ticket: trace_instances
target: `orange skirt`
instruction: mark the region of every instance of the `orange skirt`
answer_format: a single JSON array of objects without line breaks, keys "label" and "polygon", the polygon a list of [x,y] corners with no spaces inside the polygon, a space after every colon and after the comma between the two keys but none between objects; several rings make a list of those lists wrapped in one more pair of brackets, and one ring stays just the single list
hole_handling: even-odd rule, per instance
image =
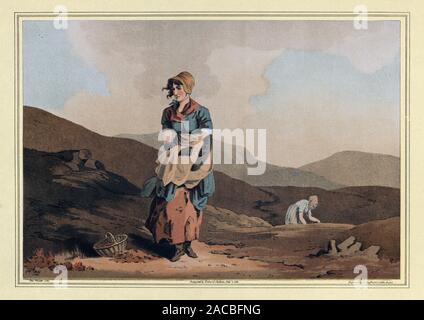
[{"label": "orange skirt", "polygon": [[162,198],[155,197],[152,201],[150,208],[149,216],[145,224],[152,234],[156,243],[158,243],[162,240],[166,240],[173,244],[178,244],[187,241],[192,241],[199,238],[200,227],[202,220],[202,214],[198,215],[196,210],[190,200],[190,191],[184,187],[181,187],[176,189],[174,198],[171,201],[167,202]]}]

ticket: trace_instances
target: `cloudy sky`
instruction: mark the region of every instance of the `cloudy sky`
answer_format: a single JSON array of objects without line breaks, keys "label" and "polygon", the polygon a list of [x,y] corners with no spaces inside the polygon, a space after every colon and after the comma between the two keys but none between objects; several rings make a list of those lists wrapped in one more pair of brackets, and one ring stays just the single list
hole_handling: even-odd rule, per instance
[{"label": "cloudy sky", "polygon": [[24,21],[23,33],[24,104],[41,108],[105,135],[152,133],[159,131],[161,112],[169,104],[162,89],[168,78],[184,70],[191,72],[197,81],[191,97],[210,110],[215,128],[267,128],[267,161],[278,165],[296,167],[321,159],[343,150],[354,150],[388,154],[399,156],[399,104],[400,24],[395,21],[369,21],[367,30],[357,30],[351,21],[70,21],[66,30],[57,30],[51,21]]}]

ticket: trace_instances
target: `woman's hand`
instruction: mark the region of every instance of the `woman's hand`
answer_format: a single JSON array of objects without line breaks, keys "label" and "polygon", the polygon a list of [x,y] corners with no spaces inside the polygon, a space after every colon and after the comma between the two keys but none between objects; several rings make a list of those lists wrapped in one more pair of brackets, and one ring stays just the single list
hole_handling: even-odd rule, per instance
[{"label": "woman's hand", "polygon": [[165,130],[161,130],[159,133],[158,140],[166,145],[168,145],[172,143],[175,139],[177,135],[174,129],[166,129]]},{"label": "woman's hand", "polygon": [[309,216],[309,220],[314,223],[321,223],[320,220],[312,216]]},{"label": "woman's hand", "polygon": [[311,222],[316,223],[320,223],[320,220],[312,216],[311,208],[308,212],[308,218]]}]

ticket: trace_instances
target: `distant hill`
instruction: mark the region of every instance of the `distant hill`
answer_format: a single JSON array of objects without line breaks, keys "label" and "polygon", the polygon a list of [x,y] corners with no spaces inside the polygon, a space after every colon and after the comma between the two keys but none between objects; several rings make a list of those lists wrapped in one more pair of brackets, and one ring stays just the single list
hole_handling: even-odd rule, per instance
[{"label": "distant hill", "polygon": [[336,153],[329,157],[319,161],[308,164],[299,168],[301,170],[308,171],[326,178],[336,183],[348,186],[383,186],[395,188],[400,188],[400,159],[394,156],[374,153],[370,153],[355,151],[345,151]]},{"label": "distant hill", "polygon": [[[225,209],[251,217],[258,217],[274,225],[283,223],[285,212],[290,204],[295,202],[312,194],[317,194],[320,198],[320,204],[316,211],[316,216],[324,222],[335,222],[356,224],[400,215],[399,189],[380,187],[366,187],[344,188],[330,191],[316,187],[296,187],[292,186],[282,187],[257,187],[230,176],[222,172],[215,172],[216,192],[208,201],[209,205]],[[100,161],[104,166],[106,171],[120,176],[126,180],[125,186],[133,185],[137,188],[141,188],[145,180],[154,175],[157,150],[140,142],[128,138],[107,137],[93,132],[79,125],[40,109],[32,107],[24,107],[23,118],[24,125],[23,136],[23,142],[24,148],[53,153],[66,150],[77,150],[86,149],[90,150],[93,159]],[[23,178],[26,185],[31,170],[26,170]],[[41,179],[35,179],[31,188],[36,188]],[[140,215],[146,214],[146,208],[139,207]],[[39,158],[40,154],[34,153],[34,162]],[[49,197],[51,193],[42,196]],[[35,195],[33,201],[38,201]],[[115,194],[117,189],[113,186]],[[86,205],[90,206],[91,200]],[[121,210],[126,210],[124,205]],[[36,189],[30,192],[38,192]],[[26,195],[30,194],[27,189]]]},{"label": "distant hill", "polygon": [[[222,172],[231,177],[245,182],[253,186],[284,186],[307,187],[316,187],[328,190],[337,189],[346,185],[335,183],[317,174],[295,168],[281,167],[267,163],[265,173],[261,175],[248,175],[247,168],[250,167],[246,164],[215,164],[213,169],[216,171]],[[132,139],[157,149],[162,145],[158,140],[158,133],[152,133],[148,134],[120,134],[115,137]],[[233,158],[235,163],[236,154],[243,154],[245,160],[248,152],[244,147],[233,145],[232,150]],[[222,145],[222,150],[225,148]],[[218,141],[214,142],[215,145]]]},{"label": "distant hill", "polygon": [[[24,122],[23,143],[25,148],[48,152],[57,152],[65,150],[74,150],[87,149],[91,151],[93,159],[100,160],[105,166],[107,170],[126,178],[131,183],[140,188],[146,180],[154,175],[154,169],[156,164],[157,150],[140,142],[130,139],[104,136],[91,131],[79,125],[40,109],[32,107],[24,107],[23,122]],[[215,172],[216,190],[214,196],[210,198],[209,204],[238,212],[242,212],[247,215],[265,218],[270,215],[254,207],[256,202],[270,200],[270,195],[243,181],[232,178],[221,172]]]}]

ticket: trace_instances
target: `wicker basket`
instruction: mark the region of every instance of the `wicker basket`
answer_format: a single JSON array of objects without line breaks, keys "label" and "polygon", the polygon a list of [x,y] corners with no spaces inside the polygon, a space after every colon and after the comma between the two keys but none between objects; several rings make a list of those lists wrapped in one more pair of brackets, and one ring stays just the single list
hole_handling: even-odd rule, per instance
[{"label": "wicker basket", "polygon": [[124,252],[126,248],[128,236],[125,234],[115,236],[109,232],[105,234],[105,238],[94,244],[93,249],[101,256],[111,257]]}]

